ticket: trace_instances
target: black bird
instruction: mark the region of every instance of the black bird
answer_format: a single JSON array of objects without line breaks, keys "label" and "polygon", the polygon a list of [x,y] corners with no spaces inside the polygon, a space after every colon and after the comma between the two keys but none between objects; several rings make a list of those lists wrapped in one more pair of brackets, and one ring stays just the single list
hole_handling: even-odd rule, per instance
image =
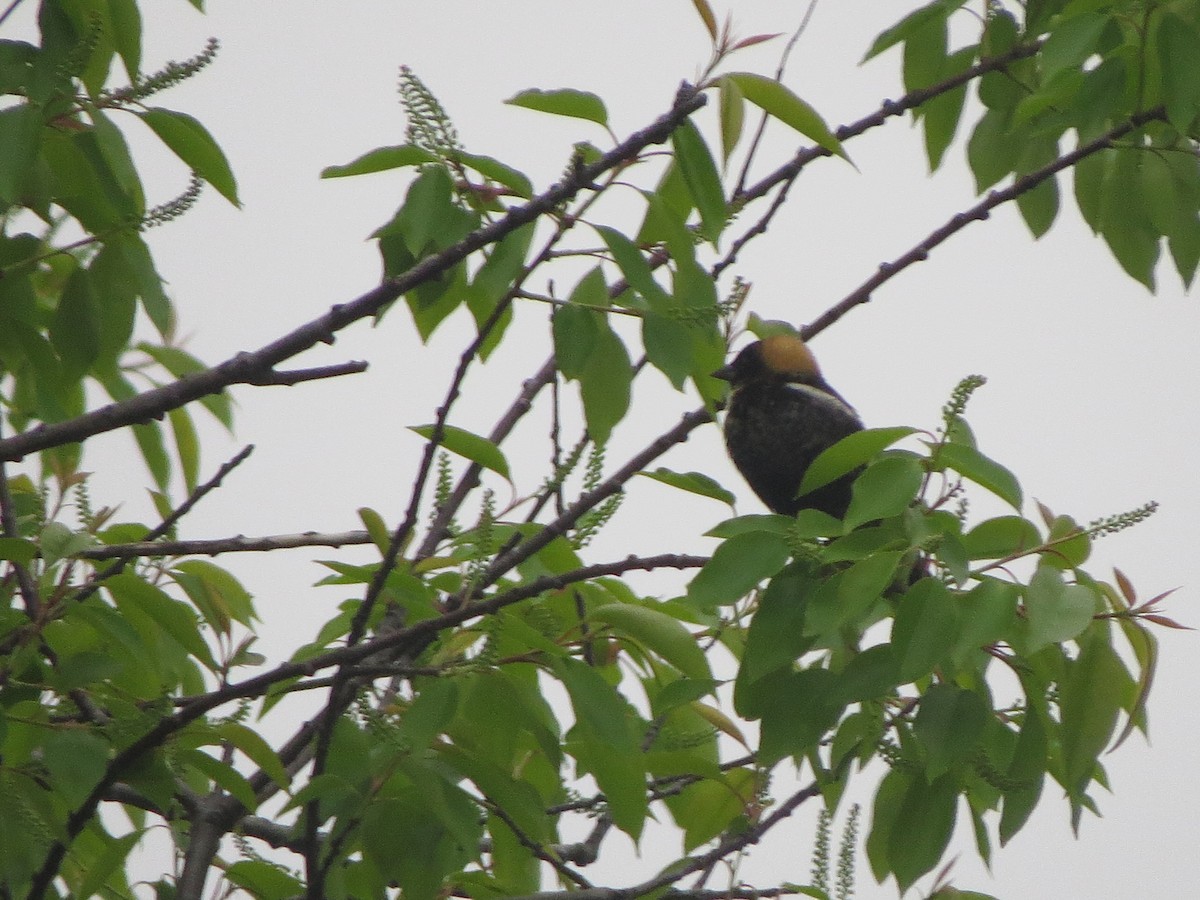
[{"label": "black bird", "polygon": [[863,429],[863,423],[853,408],[825,381],[810,350],[798,336],[779,333],[745,347],[732,362],[712,374],[731,383],[724,424],[725,441],[732,461],[764,504],[774,512],[794,516],[800,509],[813,508],[842,519],[849,503],[855,471],[801,497],[796,497],[802,477],[817,456],[842,438]]}]

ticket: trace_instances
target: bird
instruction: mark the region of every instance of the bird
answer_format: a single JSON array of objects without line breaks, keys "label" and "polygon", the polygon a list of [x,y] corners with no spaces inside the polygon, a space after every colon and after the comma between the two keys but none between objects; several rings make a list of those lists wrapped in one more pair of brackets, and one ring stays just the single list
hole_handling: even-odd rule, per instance
[{"label": "bird", "polygon": [[858,472],[851,472],[803,496],[796,496],[805,473],[819,454],[843,438],[865,428],[854,408],[825,381],[810,349],[798,335],[784,333],[769,336],[745,346],[732,361],[712,374],[731,385],[724,421],[725,444],[732,461],[754,492],[772,512],[792,516],[804,509],[816,509],[840,519],[844,517],[850,502],[852,483]]}]

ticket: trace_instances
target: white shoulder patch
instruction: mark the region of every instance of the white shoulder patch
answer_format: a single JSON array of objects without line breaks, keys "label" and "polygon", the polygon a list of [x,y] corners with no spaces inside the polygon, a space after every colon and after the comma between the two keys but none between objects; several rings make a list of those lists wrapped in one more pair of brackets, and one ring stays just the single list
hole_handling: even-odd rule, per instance
[{"label": "white shoulder patch", "polygon": [[841,411],[857,420],[861,419],[856,410],[839,397],[812,385],[799,382],[785,382],[788,389]]}]

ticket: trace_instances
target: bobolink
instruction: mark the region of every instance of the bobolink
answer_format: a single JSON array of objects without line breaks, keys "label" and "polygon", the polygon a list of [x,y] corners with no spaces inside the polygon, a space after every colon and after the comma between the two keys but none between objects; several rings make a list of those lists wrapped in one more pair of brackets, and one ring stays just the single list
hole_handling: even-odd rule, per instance
[{"label": "bobolink", "polygon": [[732,461],[764,504],[774,512],[794,516],[800,509],[814,508],[841,519],[849,506],[853,472],[801,497],[796,494],[805,472],[820,453],[844,437],[864,428],[856,411],[825,381],[810,350],[799,337],[780,333],[745,347],[732,362],[712,374],[732,385],[724,422],[725,441]]}]

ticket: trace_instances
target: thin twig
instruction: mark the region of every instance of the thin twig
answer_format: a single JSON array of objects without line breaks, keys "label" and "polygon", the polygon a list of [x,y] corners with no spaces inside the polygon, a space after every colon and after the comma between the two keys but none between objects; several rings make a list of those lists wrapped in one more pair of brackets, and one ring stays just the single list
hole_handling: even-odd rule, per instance
[{"label": "thin twig", "polygon": [[297,370],[272,370],[246,380],[245,384],[257,386],[291,386],[312,381],[361,373],[368,369],[368,362],[359,360],[353,360],[343,363]]},{"label": "thin twig", "polygon": [[[775,74],[775,80],[781,82],[790,56],[802,35],[807,29],[815,10],[818,0],[811,0],[798,26],[789,39],[782,53]],[[760,145],[770,116],[765,111],[761,117],[740,172],[732,196],[741,195],[756,153]]]}]

